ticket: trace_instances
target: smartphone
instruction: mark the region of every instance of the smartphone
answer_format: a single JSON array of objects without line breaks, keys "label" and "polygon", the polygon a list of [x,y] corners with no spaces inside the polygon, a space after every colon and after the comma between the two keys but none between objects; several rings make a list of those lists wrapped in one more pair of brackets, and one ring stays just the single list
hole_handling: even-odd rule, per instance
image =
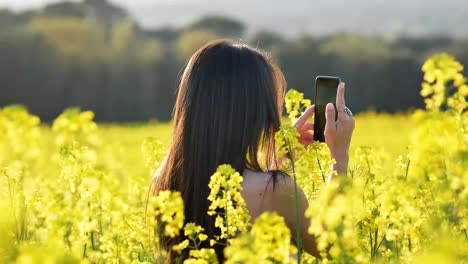
[{"label": "smartphone", "polygon": [[335,107],[335,119],[338,117],[335,104],[338,85],[341,83],[341,79],[339,77],[331,76],[317,76],[315,80],[315,99],[314,132],[314,137],[315,141],[325,142],[325,138],[324,133],[326,121],[325,113],[327,104],[332,102]]}]

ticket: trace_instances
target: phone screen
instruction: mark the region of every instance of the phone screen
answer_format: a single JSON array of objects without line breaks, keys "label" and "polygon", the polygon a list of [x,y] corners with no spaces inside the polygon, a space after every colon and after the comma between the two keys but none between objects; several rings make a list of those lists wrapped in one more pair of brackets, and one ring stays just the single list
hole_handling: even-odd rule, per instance
[{"label": "phone screen", "polygon": [[[339,77],[329,76],[317,76],[315,83],[315,102],[314,133],[314,137],[315,141],[325,142],[324,132],[326,120],[325,113],[325,108],[328,103],[333,103],[335,106],[336,98],[337,88],[341,80]],[[337,112],[335,117],[337,117]],[[336,111],[336,105],[335,108]]]}]

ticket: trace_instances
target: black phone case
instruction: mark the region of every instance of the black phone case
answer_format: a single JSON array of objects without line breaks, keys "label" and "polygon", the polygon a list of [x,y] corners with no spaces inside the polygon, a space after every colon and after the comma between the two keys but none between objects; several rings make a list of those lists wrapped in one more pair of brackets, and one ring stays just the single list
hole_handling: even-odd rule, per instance
[{"label": "black phone case", "polygon": [[[318,89],[317,88],[317,81],[321,79],[331,79],[336,80],[337,84],[334,91],[336,91],[339,83],[341,83],[341,78],[334,76],[317,76],[315,80],[315,90],[314,103],[315,107],[314,116],[314,140],[316,141],[325,142],[324,129],[325,129],[326,117],[325,119],[326,104],[333,103],[335,110],[335,120],[337,119],[338,115],[335,102],[336,102],[336,95],[334,100],[331,102],[317,102]],[[334,87],[330,87],[331,90]]]}]

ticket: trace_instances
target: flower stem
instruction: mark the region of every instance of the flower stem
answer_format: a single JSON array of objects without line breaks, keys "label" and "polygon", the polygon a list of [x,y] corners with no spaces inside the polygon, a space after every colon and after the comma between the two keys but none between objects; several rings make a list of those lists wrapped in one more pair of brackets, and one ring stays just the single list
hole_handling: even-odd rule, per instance
[{"label": "flower stem", "polygon": [[[292,167],[294,183],[295,197],[295,218],[296,236],[296,240],[298,252],[297,264],[301,263],[302,243],[300,232],[299,208],[299,198],[297,184],[297,178],[296,171],[295,162],[290,151],[288,155],[290,158]],[[291,145],[289,141],[283,133],[284,138],[288,145],[289,150],[291,150]]]}]

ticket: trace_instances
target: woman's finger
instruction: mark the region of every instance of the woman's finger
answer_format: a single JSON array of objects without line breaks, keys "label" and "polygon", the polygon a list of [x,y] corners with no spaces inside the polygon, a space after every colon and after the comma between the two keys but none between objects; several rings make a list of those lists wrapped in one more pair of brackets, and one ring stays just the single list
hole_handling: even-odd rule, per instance
[{"label": "woman's finger", "polygon": [[336,100],[336,107],[339,113],[344,111],[346,105],[345,104],[345,83],[343,82],[341,82],[338,86]]},{"label": "woman's finger", "polygon": [[296,128],[301,128],[305,124],[307,120],[314,112],[315,106],[313,105],[307,109],[299,118],[296,122],[295,124]]},{"label": "woman's finger", "polygon": [[336,131],[335,110],[335,108],[332,103],[328,103],[326,106],[326,111],[325,116],[326,114],[326,120],[325,131],[329,132],[333,132]]},{"label": "woman's finger", "polygon": [[314,124],[309,122],[307,123],[306,123],[301,127],[298,128],[302,131],[306,131],[313,130],[314,128]]},{"label": "woman's finger", "polygon": [[299,141],[300,143],[305,145],[309,145],[315,142],[314,139],[313,134],[309,132],[302,134],[299,139]]},{"label": "woman's finger", "polygon": [[308,140],[313,140],[314,138],[312,133],[309,132],[300,136],[302,137],[300,138]]}]

